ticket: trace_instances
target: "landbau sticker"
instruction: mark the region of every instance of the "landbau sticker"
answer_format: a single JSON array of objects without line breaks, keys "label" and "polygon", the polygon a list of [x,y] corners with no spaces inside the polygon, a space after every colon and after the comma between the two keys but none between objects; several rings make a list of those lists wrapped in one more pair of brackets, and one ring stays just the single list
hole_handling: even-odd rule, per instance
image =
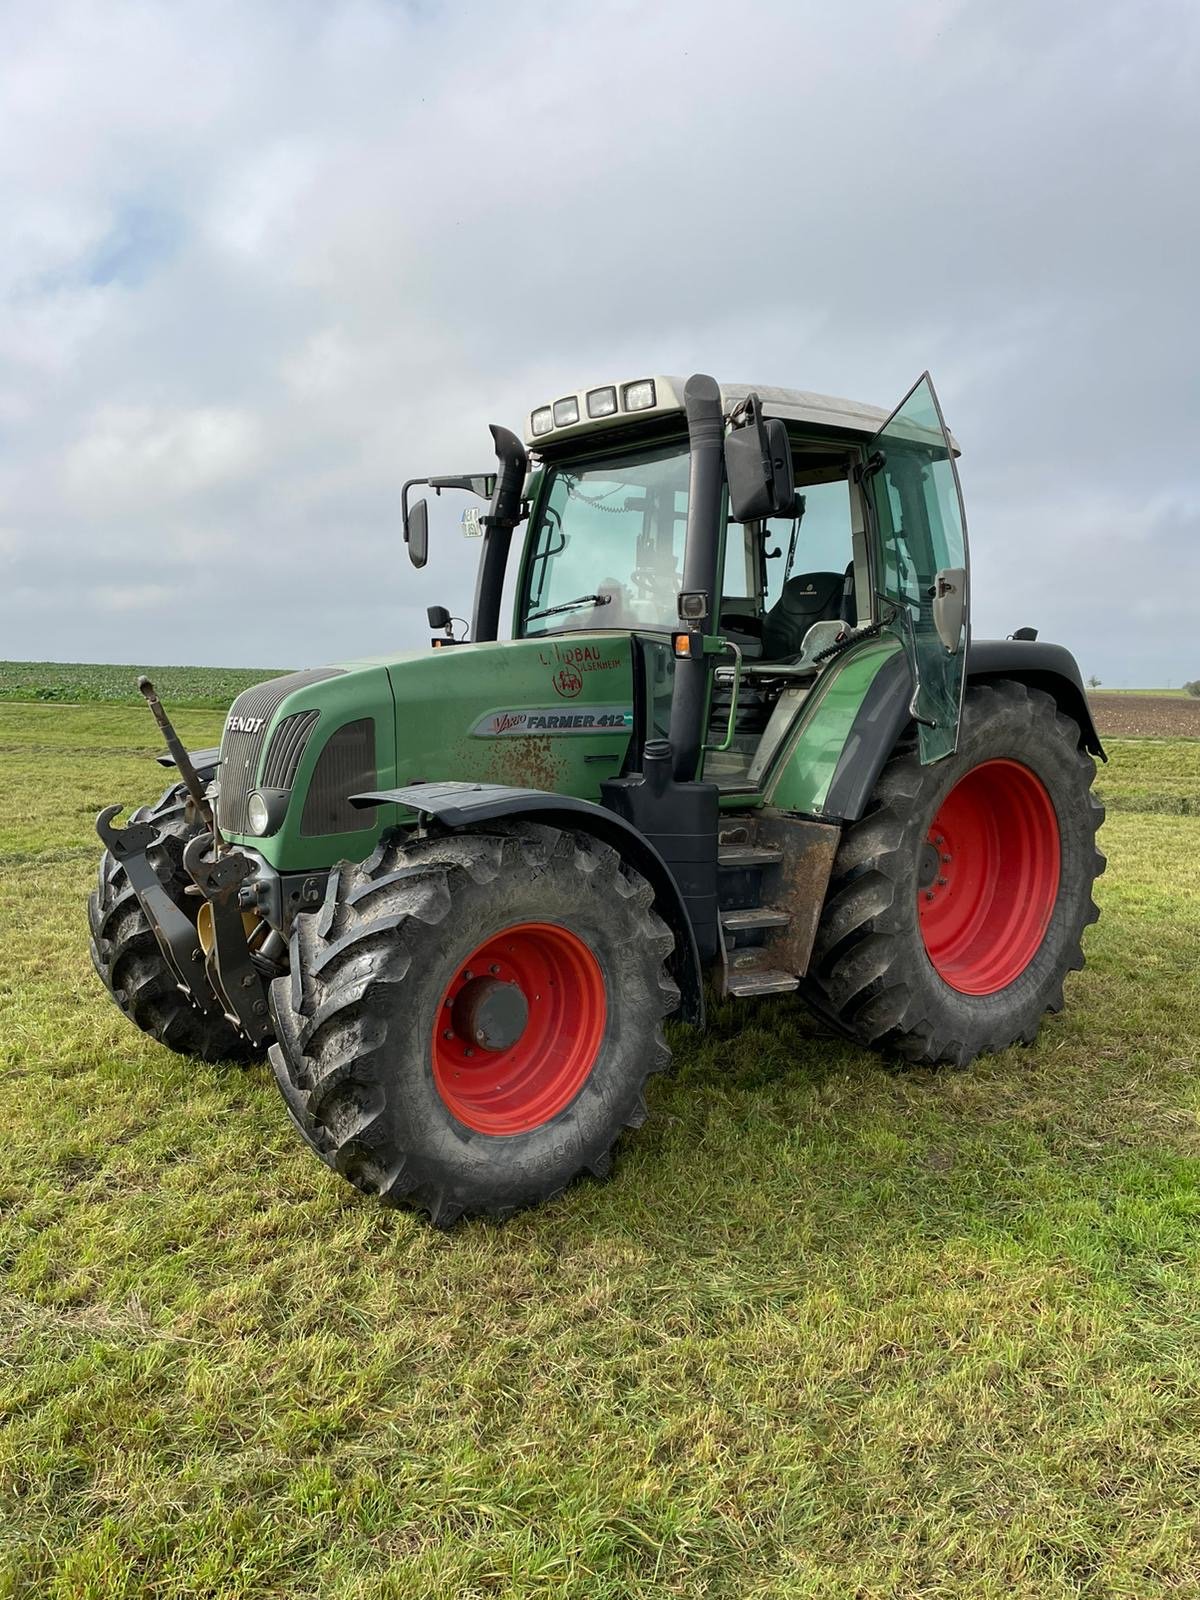
[{"label": "landbau sticker", "polygon": [[468,507],[463,510],[461,517],[461,525],[464,536],[470,538],[481,538],[483,533],[480,510],[475,507]]},{"label": "landbau sticker", "polygon": [[480,718],[471,729],[472,736],[488,738],[511,736],[577,734],[609,731],[620,731],[633,727],[632,709],[618,706],[598,706],[574,711],[555,707],[503,710],[492,712]]}]

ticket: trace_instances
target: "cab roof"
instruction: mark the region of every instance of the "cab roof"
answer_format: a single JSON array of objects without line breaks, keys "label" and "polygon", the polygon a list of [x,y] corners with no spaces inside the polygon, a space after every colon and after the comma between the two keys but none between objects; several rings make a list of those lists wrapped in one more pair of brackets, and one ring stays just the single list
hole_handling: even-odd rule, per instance
[{"label": "cab roof", "polygon": [[[536,408],[526,417],[525,442],[533,449],[610,430],[617,425],[683,414],[685,379],[673,374],[655,376],[588,386],[564,392]],[[721,404],[726,414],[752,391],[760,397],[764,416],[813,425],[868,438],[876,433],[891,414],[889,410],[859,402],[801,390],[758,384],[720,383]],[[558,423],[558,416],[570,416],[573,401],[578,421]],[[589,415],[590,406],[607,407],[600,415]],[[956,455],[959,445],[950,437]]]}]

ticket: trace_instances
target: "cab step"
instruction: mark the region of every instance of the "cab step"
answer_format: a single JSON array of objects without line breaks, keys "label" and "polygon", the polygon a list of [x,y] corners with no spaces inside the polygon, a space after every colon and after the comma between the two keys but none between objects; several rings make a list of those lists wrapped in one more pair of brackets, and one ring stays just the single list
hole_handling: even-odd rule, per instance
[{"label": "cab step", "polygon": [[727,932],[740,933],[787,926],[791,920],[791,913],[773,905],[725,910],[720,913],[721,924]]},{"label": "cab step", "polygon": [[800,981],[795,975],[779,969],[751,968],[740,970],[734,968],[725,974],[725,993],[736,998],[746,998],[790,992],[798,989]]},{"label": "cab step", "polygon": [[764,867],[781,863],[784,853],[778,848],[744,843],[720,844],[718,852],[718,867],[736,870]]}]

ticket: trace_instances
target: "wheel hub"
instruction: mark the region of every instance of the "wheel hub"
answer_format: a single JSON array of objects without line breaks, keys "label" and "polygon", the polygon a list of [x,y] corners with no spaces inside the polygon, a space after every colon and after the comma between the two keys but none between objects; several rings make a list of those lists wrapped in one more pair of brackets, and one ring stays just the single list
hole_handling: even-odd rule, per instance
[{"label": "wheel hub", "polygon": [[916,860],[917,895],[920,930],[930,962],[947,985],[968,996],[993,994],[1013,983],[1037,956],[1052,916],[1059,887],[1061,847],[1057,815],[1048,790],[1032,769],[1008,758],[995,758],[967,772],[943,799]]},{"label": "wheel hub", "polygon": [[529,1002],[516,982],[490,976],[478,976],[467,981],[455,999],[451,1010],[452,1028],[457,1036],[487,1051],[496,1052],[510,1049],[523,1036],[529,1017]]},{"label": "wheel hub", "polygon": [[479,1132],[499,1136],[525,1133],[544,1124],[570,1104],[587,1079],[602,1048],[607,1010],[606,986],[600,963],[586,942],[562,925],[528,922],[501,929],[477,947],[459,967],[445,991],[432,1024],[432,1066],[434,1086],[456,1119]]},{"label": "wheel hub", "polygon": [[939,852],[931,839],[922,846],[918,868],[918,885],[923,890],[931,889],[938,878],[940,863]]}]

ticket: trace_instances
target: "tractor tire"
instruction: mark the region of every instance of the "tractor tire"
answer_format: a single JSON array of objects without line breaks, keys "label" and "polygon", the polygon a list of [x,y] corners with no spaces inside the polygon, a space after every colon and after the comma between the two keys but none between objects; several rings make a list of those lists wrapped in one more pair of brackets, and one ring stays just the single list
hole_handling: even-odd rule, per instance
[{"label": "tractor tire", "polygon": [[270,993],[278,1040],[269,1053],[286,1103],[298,1129],[326,1163],[367,1194],[425,1211],[436,1226],[447,1227],[465,1213],[501,1217],[558,1196],[579,1174],[607,1177],[619,1134],[645,1121],[645,1081],[669,1064],[661,1022],[678,1005],[678,992],[665,969],[674,938],[652,908],[653,888],[609,847],[584,833],[516,822],[435,837],[388,836],[364,865],[341,864],[331,876],[323,909],[297,917],[291,940],[290,975],[274,981]]},{"label": "tractor tire", "polygon": [[[227,1022],[198,1010],[180,991],[121,864],[106,849],[100,861],[97,886],[89,897],[90,953],[95,969],[121,1011],[140,1029],[176,1053],[209,1061],[247,1062],[266,1053],[252,1045]],[[196,901],[184,897],[184,887],[192,881],[181,863],[185,844],[204,827],[194,816],[185,786],[179,784],[169,788],[155,806],[139,808],[131,820],[156,822],[164,838],[150,854],[170,897],[193,918]]]},{"label": "tractor tire", "polygon": [[1048,694],[1013,680],[994,680],[967,690],[957,753],[928,767],[920,765],[914,737],[906,737],[883,770],[865,816],[845,828],[802,993],[815,1011],[859,1043],[914,1063],[966,1066],[979,1054],[1035,1041],[1044,1013],[1062,1010],[1064,977],[1084,966],[1081,932],[1099,916],[1091,891],[1106,862],[1095,846],[1104,808],[1090,792],[1096,765],[1080,746],[1080,730]]}]

